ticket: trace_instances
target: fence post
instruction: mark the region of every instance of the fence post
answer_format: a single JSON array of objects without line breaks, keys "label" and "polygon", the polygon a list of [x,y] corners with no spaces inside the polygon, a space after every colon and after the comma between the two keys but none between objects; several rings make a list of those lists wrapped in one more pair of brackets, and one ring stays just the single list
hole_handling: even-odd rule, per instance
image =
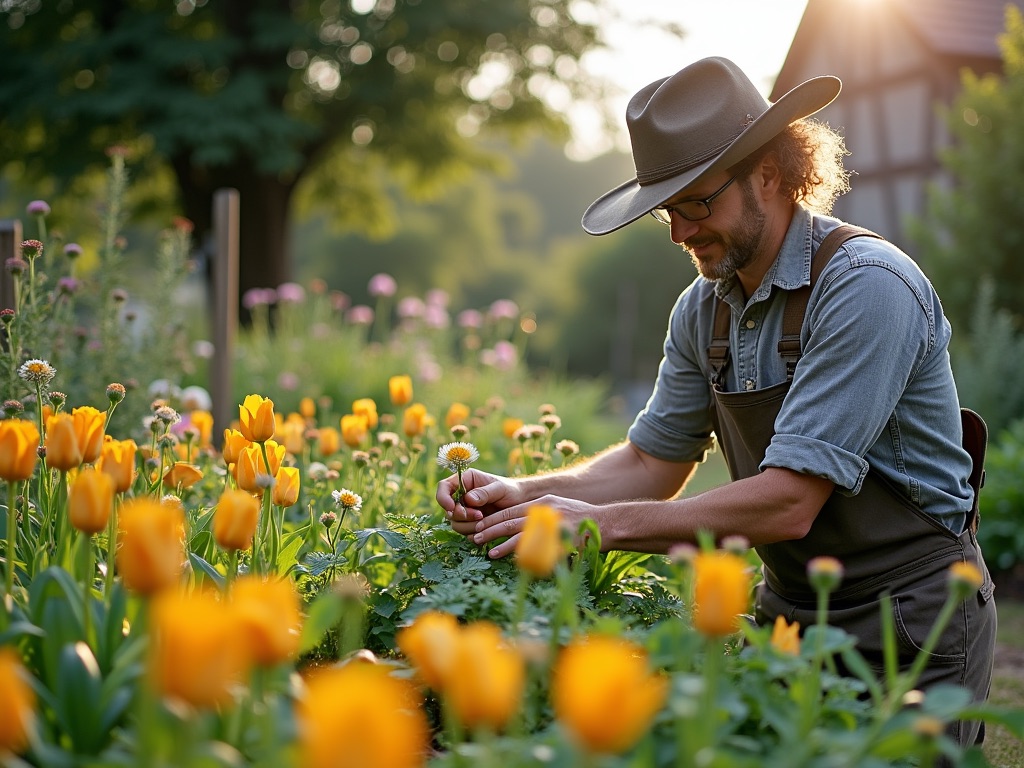
[{"label": "fence post", "polygon": [[233,372],[234,350],[238,322],[239,280],[239,193],[237,189],[223,188],[215,191],[213,201],[214,250],[212,268],[213,298],[213,336],[215,353],[211,361],[210,376],[214,423],[213,441],[218,448],[222,447],[223,433],[235,416],[237,403],[233,402]]},{"label": "fence post", "polygon": [[23,239],[22,225],[20,220],[0,220],[0,308],[14,308],[14,280],[5,268],[7,259],[20,255],[20,244]]}]

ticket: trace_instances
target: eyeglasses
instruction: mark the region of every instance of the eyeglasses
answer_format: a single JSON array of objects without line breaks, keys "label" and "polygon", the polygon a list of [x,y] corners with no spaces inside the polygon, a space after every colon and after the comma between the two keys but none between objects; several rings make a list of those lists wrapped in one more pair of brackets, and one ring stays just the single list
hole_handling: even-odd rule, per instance
[{"label": "eyeglasses", "polygon": [[733,176],[727,180],[725,184],[707,198],[696,200],[683,201],[672,205],[664,205],[655,208],[649,212],[655,219],[664,224],[671,225],[672,221],[671,216],[672,211],[688,221],[699,221],[712,216],[711,202],[725,191],[737,177]]}]

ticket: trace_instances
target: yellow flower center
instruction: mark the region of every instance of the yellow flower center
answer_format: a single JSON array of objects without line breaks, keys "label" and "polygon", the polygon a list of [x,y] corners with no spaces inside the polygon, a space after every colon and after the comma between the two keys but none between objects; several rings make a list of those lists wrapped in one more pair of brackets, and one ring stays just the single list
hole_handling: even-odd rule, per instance
[{"label": "yellow flower center", "polygon": [[469,450],[463,446],[453,446],[447,453],[447,460],[454,462],[468,462],[471,458],[471,454]]}]

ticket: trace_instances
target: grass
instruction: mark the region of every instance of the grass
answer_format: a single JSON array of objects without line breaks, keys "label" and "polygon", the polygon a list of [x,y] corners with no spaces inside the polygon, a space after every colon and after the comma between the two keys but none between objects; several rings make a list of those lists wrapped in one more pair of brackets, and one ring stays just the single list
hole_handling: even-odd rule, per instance
[{"label": "grass", "polygon": [[[999,600],[997,604],[999,621],[995,670],[990,700],[994,704],[1016,707],[1024,707],[1024,655],[1024,603],[1010,600]],[[989,729],[983,749],[986,758],[995,768],[1024,768],[1024,743],[1012,736],[1002,726]]]}]

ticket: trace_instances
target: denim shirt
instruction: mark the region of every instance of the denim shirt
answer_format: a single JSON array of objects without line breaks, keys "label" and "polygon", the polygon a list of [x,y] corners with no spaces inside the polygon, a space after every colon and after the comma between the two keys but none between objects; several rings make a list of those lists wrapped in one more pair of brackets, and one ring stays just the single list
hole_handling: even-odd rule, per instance
[{"label": "denim shirt", "polygon": [[[870,467],[910,500],[959,535],[974,497],[968,482],[972,459],[963,448],[958,398],[947,353],[951,330],[934,289],[916,264],[888,241],[865,237],[846,241],[821,274],[811,294],[801,330],[802,355],[775,425],[775,434],[759,468],[780,467],[832,480],[838,493],[856,495]],[[699,276],[680,296],[672,310],[654,392],[629,429],[628,439],[643,451],[667,461],[703,461],[714,442],[709,411],[712,397],[707,349],[711,340],[716,302],[722,296],[731,308],[730,353],[725,385],[727,391],[764,389],[786,381],[785,365],[777,350],[787,291],[809,283],[812,254],[828,232],[841,222],[798,207],[777,257],[753,295],[745,302],[736,277],[712,282]]]}]

